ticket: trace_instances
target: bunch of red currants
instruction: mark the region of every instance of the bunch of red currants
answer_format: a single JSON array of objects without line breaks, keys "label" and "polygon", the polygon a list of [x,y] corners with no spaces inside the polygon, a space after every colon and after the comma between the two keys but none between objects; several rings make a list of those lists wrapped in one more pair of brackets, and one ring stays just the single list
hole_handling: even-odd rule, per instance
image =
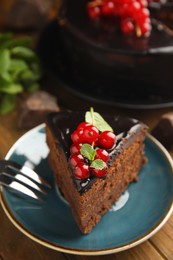
[{"label": "bunch of red currants", "polygon": [[107,16],[114,16],[118,18],[119,18],[121,31],[125,34],[134,34],[139,37],[142,36],[149,36],[151,31],[151,25],[150,12],[148,8],[148,1],[150,0],[93,0],[88,3],[87,8],[88,15],[93,19],[96,19]]},{"label": "bunch of red currants", "polygon": [[[106,175],[107,171],[107,162],[109,158],[109,154],[107,150],[112,148],[114,145],[116,141],[116,137],[114,133],[110,131],[106,131],[100,132],[99,131],[95,126],[91,124],[86,122],[81,122],[78,126],[73,132],[71,135],[72,143],[70,150],[71,155],[70,156],[69,161],[72,168],[73,169],[74,177],[78,179],[85,179],[89,177],[91,175],[98,177],[102,177]],[[82,154],[81,151],[83,144],[89,144],[94,150],[94,160],[98,159],[102,160],[103,164],[103,168],[102,169],[98,169],[93,167],[91,167],[91,161]]]}]

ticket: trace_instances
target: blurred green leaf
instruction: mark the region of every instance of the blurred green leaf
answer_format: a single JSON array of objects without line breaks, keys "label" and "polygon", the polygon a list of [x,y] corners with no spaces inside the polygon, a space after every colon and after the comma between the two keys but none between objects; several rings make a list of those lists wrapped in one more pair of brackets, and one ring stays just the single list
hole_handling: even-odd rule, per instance
[{"label": "blurred green leaf", "polygon": [[0,75],[0,86],[3,86],[8,84],[9,82],[9,81],[5,79],[5,78]]},{"label": "blurred green leaf", "polygon": [[28,65],[27,64],[24,60],[16,59],[12,59],[10,63],[9,70],[9,71],[13,71],[11,72],[16,71],[24,71],[28,69]]},{"label": "blurred green leaf", "polygon": [[9,50],[5,49],[1,51],[0,52],[0,75],[2,75],[7,72],[8,69],[10,64],[10,54]]},{"label": "blurred green leaf", "polygon": [[26,47],[20,46],[16,46],[18,47],[14,47],[11,51],[11,53],[12,57],[23,58],[21,59],[30,60],[34,60],[34,61],[38,59],[37,56],[34,51]]},{"label": "blurred green leaf", "polygon": [[28,66],[26,62],[24,60],[16,59],[12,59],[10,63],[9,70],[9,72],[11,76],[12,81],[16,83],[21,83],[20,78],[20,76],[23,71],[27,71],[28,70]]},{"label": "blurred green leaf", "polygon": [[0,87],[0,92],[11,94],[15,94],[20,93],[23,91],[23,88],[21,84],[18,84],[12,83],[7,85],[1,86]]},{"label": "blurred green leaf", "polygon": [[34,71],[28,70],[26,70],[22,72],[20,76],[20,80],[27,82],[28,80],[28,83],[37,81],[38,79],[39,81],[40,76],[36,73],[32,72]]},{"label": "blurred green leaf", "polygon": [[16,95],[4,94],[2,95],[1,93],[0,98],[0,113],[2,114],[6,114],[10,112],[15,108],[16,102]]},{"label": "blurred green leaf", "polygon": [[40,80],[41,76],[41,67],[39,59],[36,53],[29,47],[31,43],[31,37],[19,38],[14,38],[14,35],[11,33],[0,33],[0,113],[6,113],[14,108],[15,104],[15,98],[17,94],[26,91],[35,91],[39,89],[38,81]]},{"label": "blurred green leaf", "polygon": [[11,74],[8,72],[6,72],[1,75],[0,76],[0,85],[4,85],[8,84],[13,81]]}]

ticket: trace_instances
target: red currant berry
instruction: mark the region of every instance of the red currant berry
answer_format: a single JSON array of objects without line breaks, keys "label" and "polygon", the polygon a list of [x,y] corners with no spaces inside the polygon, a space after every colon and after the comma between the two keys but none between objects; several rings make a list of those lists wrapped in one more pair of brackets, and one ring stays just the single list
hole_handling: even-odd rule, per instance
[{"label": "red currant berry", "polygon": [[115,12],[114,11],[115,6],[114,1],[109,0],[109,1],[104,2],[101,9],[101,13],[105,15],[111,15]]},{"label": "red currant berry", "polygon": [[74,169],[74,174],[75,178],[81,179],[85,179],[89,177],[89,174],[90,170],[88,165],[82,162],[79,162],[75,168]]},{"label": "red currant berry", "polygon": [[141,20],[144,21],[147,17],[148,19],[150,15],[150,11],[146,8],[142,8],[140,11],[140,12],[135,13],[134,16],[135,20],[137,21]]},{"label": "red currant berry", "polygon": [[123,16],[124,12],[124,9],[122,7],[118,6],[116,6],[114,10],[114,15],[119,17]]},{"label": "red currant berry", "polygon": [[78,130],[82,130],[87,126],[91,124],[87,122],[83,122],[79,124],[77,128]]},{"label": "red currant berry", "polygon": [[108,167],[106,163],[104,161],[104,168],[101,170],[93,168],[91,168],[92,174],[97,177],[104,177],[107,173],[107,169]]},{"label": "red currant berry", "polygon": [[147,18],[143,21],[139,21],[139,26],[142,34],[144,35],[149,34],[151,30],[151,26],[150,19]]},{"label": "red currant berry", "polygon": [[105,149],[100,149],[100,148],[96,150],[95,160],[96,159],[100,159],[104,161],[105,162],[107,162],[109,158],[109,154],[108,153]]},{"label": "red currant berry", "polygon": [[138,12],[139,11],[140,13],[141,9],[140,3],[135,1],[136,2],[133,2],[129,5],[128,12],[129,15],[132,16]]},{"label": "red currant berry", "polygon": [[71,138],[74,143],[78,142],[82,142],[82,138],[83,132],[82,130],[77,130],[79,129],[75,130],[71,135]]},{"label": "red currant berry", "polygon": [[121,29],[123,33],[128,34],[133,33],[135,29],[133,21],[130,19],[122,19],[121,24]]},{"label": "red currant berry", "polygon": [[148,5],[148,1],[146,0],[138,0],[138,1],[140,4],[142,8],[149,6]]},{"label": "red currant berry", "polygon": [[69,161],[72,167],[76,167],[79,162],[84,162],[84,158],[80,153],[76,153],[72,155],[71,155],[69,159]]},{"label": "red currant berry", "polygon": [[84,128],[82,137],[84,141],[90,144],[94,142],[95,142],[99,135],[99,131],[98,130],[95,126],[90,125],[88,126],[87,126]]},{"label": "red currant berry", "polygon": [[90,18],[94,19],[99,18],[101,14],[101,10],[99,6],[88,6],[88,14],[90,17]]},{"label": "red currant berry", "polygon": [[108,149],[112,148],[116,140],[116,137],[114,133],[110,131],[105,131],[101,133],[98,138],[98,145],[103,148]]},{"label": "red currant berry", "polygon": [[70,147],[70,153],[72,154],[79,153],[82,146],[82,143],[72,143],[72,145]]}]

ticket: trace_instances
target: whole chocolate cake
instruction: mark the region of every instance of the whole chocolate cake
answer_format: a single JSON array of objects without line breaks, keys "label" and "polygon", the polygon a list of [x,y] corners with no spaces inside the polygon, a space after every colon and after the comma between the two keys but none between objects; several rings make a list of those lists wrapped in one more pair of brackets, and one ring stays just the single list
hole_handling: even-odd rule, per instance
[{"label": "whole chocolate cake", "polygon": [[67,111],[49,114],[46,123],[46,139],[50,150],[49,161],[54,173],[56,184],[70,205],[74,217],[80,229],[84,233],[89,233],[98,222],[104,213],[111,207],[112,203],[116,201],[131,182],[136,181],[140,170],[146,162],[146,158],[144,152],[144,141],[148,128],[145,124],[135,119],[108,116],[104,116],[104,120],[112,127],[112,130],[106,131],[101,131],[89,123],[85,122],[85,114],[76,112]]},{"label": "whole chocolate cake", "polygon": [[[164,4],[152,5],[149,6],[152,29],[148,37],[127,36],[122,34],[119,29],[119,25],[114,17],[91,20],[87,12],[87,4],[93,1],[83,0],[70,1],[68,0],[61,0],[60,8],[58,14],[58,22],[59,32],[58,41],[61,46],[61,55],[63,55],[63,61],[65,64],[64,79],[68,78],[75,90],[77,85],[95,97],[101,93],[105,93],[106,96],[112,97],[112,99],[126,100],[149,99],[169,98],[172,90],[173,75],[172,71],[173,63],[173,18],[171,14],[173,9],[173,5],[172,1],[168,1]],[[61,66],[58,65],[58,57],[56,63],[57,71],[61,71]],[[155,1],[149,1],[150,3]]]}]

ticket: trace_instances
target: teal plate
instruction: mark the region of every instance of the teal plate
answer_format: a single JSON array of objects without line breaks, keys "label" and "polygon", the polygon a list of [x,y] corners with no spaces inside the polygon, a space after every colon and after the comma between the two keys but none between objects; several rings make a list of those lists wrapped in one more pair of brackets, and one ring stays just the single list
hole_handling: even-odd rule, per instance
[{"label": "teal plate", "polygon": [[46,198],[44,202],[37,201],[30,199],[25,195],[12,192],[4,187],[1,192],[1,204],[8,217],[17,228],[30,238],[45,246],[63,252],[85,255],[100,255],[113,253],[128,249],[137,245],[148,239],[158,231],[167,221],[173,211],[173,165],[172,158],[163,146],[154,138],[149,134],[145,141],[145,150],[148,161],[139,174],[139,181],[130,184],[127,190],[123,193],[118,202],[114,204],[110,210],[103,216],[101,220],[91,233],[86,235],[82,234],[78,228],[71,213],[69,205],[61,196],[54,184],[53,175],[49,166],[47,158],[49,151],[45,139],[45,126],[41,125],[28,132],[17,141],[12,147],[6,156],[6,159],[12,159],[22,164],[26,164],[35,169],[41,175],[50,182],[53,188]]}]

